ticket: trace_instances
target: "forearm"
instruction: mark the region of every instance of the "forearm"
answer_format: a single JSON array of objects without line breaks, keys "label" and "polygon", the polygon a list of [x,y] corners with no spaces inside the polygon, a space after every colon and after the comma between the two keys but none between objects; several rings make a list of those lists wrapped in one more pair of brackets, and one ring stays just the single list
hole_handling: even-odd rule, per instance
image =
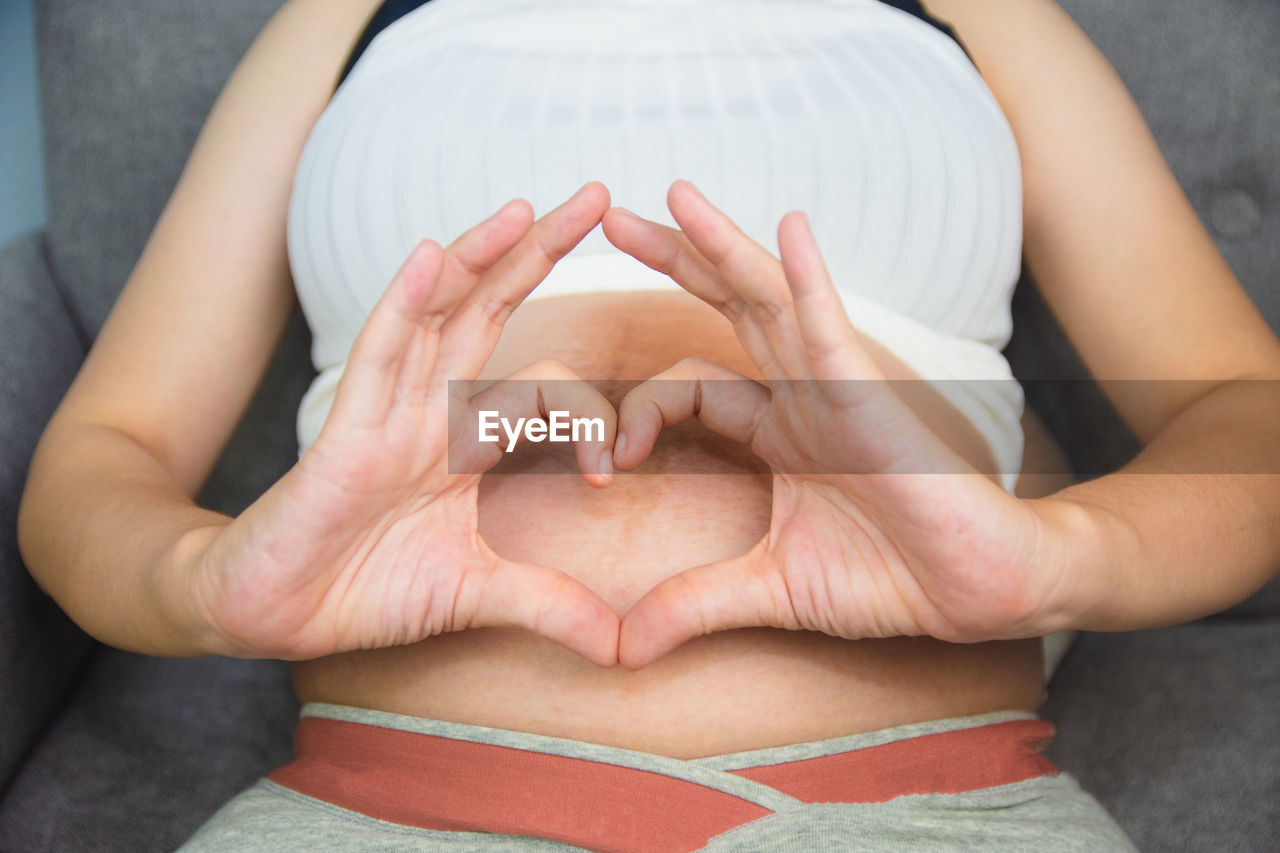
[{"label": "forearm", "polygon": [[1139,629],[1180,623],[1217,612],[1246,598],[1280,571],[1280,397],[1277,382],[1247,382],[1222,384],[1179,413],[1135,459],[1115,473],[1063,489],[1044,500],[1063,503],[1075,531],[1060,549],[1063,603],[1057,609],[1058,627],[1113,631]]},{"label": "forearm", "polygon": [[107,427],[75,423],[49,429],[42,438],[34,456],[19,511],[18,526],[19,547],[25,563],[39,584],[83,630],[106,644],[127,650],[162,656],[194,656],[216,651],[211,626],[204,623],[193,594],[191,571],[201,543],[231,521],[227,516],[198,507],[150,452],[127,435]]}]

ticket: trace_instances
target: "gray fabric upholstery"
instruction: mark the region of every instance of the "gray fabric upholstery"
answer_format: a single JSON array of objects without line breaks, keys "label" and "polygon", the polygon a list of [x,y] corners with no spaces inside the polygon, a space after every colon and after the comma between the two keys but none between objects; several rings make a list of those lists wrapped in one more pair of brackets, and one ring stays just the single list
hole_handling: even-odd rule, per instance
[{"label": "gray fabric upholstery", "polygon": [[[91,7],[64,0],[37,3],[37,33],[49,203],[48,237],[51,266],[70,298],[76,319],[94,337],[137,261],[219,91],[252,40],[281,2],[277,0],[241,0],[226,3],[174,0],[159,5],[138,0],[102,0]],[[234,515],[278,479],[297,458],[294,420],[300,399],[314,373],[309,360],[310,334],[300,313],[295,311],[274,361],[221,461],[199,498],[201,505]]]},{"label": "gray fabric upholstery", "polygon": [[[0,391],[0,513],[5,518],[0,553],[0,781],[1,850],[170,850],[247,781],[287,758],[295,708],[283,663],[258,661],[152,659],[100,647],[82,664],[93,645],[23,575],[11,534],[18,496],[35,439],[128,276],[179,174],[203,121],[232,68],[281,0],[171,0],[162,4],[137,0],[36,0],[49,217],[47,232],[12,244],[0,255]],[[1277,729],[1271,717],[1279,704],[1280,584],[1220,617],[1165,631],[1087,636],[1063,664],[1044,712],[1060,726],[1052,754],[1109,808],[1144,850],[1266,850],[1280,833]],[[1271,0],[1060,0],[1118,68],[1139,101],[1168,159],[1219,246],[1274,328],[1280,320],[1280,83],[1273,46],[1280,37],[1280,5]],[[293,463],[293,415],[311,374],[306,325],[296,312],[277,357],[199,501],[222,512],[237,513]],[[1044,383],[1027,395],[1082,472],[1106,471],[1119,465],[1135,447],[1097,391],[1082,383]],[[1027,279],[1015,297],[1015,337],[1007,350],[1019,378],[1084,377],[1084,371]]]},{"label": "gray fabric upholstery", "polygon": [[1059,732],[1048,754],[1100,800],[1143,851],[1274,851],[1280,834],[1280,763],[1277,759],[1277,711],[1280,707],[1280,619],[1259,619],[1193,624],[1156,631],[1084,635],[1057,672],[1042,714],[1056,723]]},{"label": "gray fabric upholstery", "polygon": [[95,335],[137,260],[219,91],[258,31],[281,4],[280,0],[237,0],[213,3],[202,0],[95,0],[91,5],[77,0],[36,0],[37,54],[47,178],[48,231],[52,270],[74,296],[75,311],[91,335]]},{"label": "gray fabric upholstery", "polygon": [[1145,0],[1118,4],[1109,0],[1061,0],[1061,4],[1078,22],[1116,68],[1134,94],[1167,160],[1212,237],[1274,330],[1280,330],[1280,168],[1280,74],[1277,70],[1275,45],[1280,42],[1280,6],[1272,0]]},{"label": "gray fabric upholstery", "polygon": [[223,803],[262,774],[290,759],[298,706],[290,690],[287,663],[275,661],[247,661],[218,657],[184,660],[151,658],[102,647],[70,704],[53,721],[49,731],[0,802],[0,851],[172,851]]},{"label": "gray fabric upholstery", "polygon": [[1160,2],[1113,3],[1106,0],[1064,0],[1063,7],[1072,12],[1135,93],[1157,140],[1206,227],[1273,329],[1280,329],[1280,194],[1280,73],[1277,69],[1275,46],[1280,42],[1280,7],[1272,0],[1164,0]]},{"label": "gray fabric upholstery", "polygon": [[35,443],[84,356],[84,345],[66,314],[64,303],[51,281],[45,260],[43,232],[33,231],[8,244],[0,253],[0,365],[0,494],[0,578],[0,789],[13,774],[34,737],[77,676],[92,643],[37,586],[21,562],[15,535],[19,502]]}]

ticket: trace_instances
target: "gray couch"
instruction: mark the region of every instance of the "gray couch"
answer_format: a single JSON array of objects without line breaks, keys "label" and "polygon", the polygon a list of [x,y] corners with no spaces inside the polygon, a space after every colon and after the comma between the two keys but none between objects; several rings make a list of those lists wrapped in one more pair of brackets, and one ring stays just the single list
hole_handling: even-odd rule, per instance
[{"label": "gray couch", "polygon": [[[17,505],[32,448],[137,259],[206,115],[230,70],[281,0],[95,0],[37,0],[40,78],[48,173],[49,225],[12,242],[0,252],[0,761],[0,851],[172,850],[231,795],[289,757],[296,710],[285,663],[214,658],[183,660],[148,658],[104,647],[85,636],[34,585],[19,559],[13,534]],[[1044,713],[1060,727],[1051,756],[1083,780],[1144,850],[1270,850],[1280,834],[1280,585],[1274,583],[1248,602],[1209,620],[1165,630],[1084,637],[1058,672]],[[1062,0],[1130,84],[1183,185],[1233,267],[1274,326],[1280,320],[1280,55],[1280,3],[1270,0]],[[311,376],[307,325],[296,314],[265,380],[199,501],[234,515],[283,473],[294,459],[293,414]],[[1027,395],[1084,473],[1120,465],[1135,445],[1088,383],[1033,383]],[[1020,378],[1086,376],[1029,282],[1022,282],[1016,296],[1017,331],[1008,353]]]}]

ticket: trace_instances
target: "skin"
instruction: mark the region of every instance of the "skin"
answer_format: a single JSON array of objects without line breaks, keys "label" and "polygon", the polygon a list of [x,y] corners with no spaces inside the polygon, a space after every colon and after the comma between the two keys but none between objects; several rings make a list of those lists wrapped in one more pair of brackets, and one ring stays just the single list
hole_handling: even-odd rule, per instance
[{"label": "skin", "polygon": [[641,667],[690,637],[720,629],[759,626],[814,630],[849,639],[927,635],[958,642],[1036,636],[1037,609],[1050,602],[1064,565],[1055,558],[1066,544],[1041,504],[1013,498],[950,450],[899,397],[884,387],[885,375],[859,342],[802,213],[787,213],[779,227],[780,262],[747,237],[688,182],[676,181],[667,197],[679,231],[623,213],[606,231],[610,239],[666,273],[728,317],[750,357],[769,384],[715,385],[714,380],[746,380],[743,375],[710,361],[686,360],[633,390],[620,406],[620,433],[629,440],[614,462],[624,470],[644,459],[662,428],[694,416],[717,432],[746,444],[774,470],[770,531],[744,556],[687,570],[657,586],[628,612],[621,629],[620,660]]},{"label": "skin", "polygon": [[[467,412],[458,418],[474,424],[476,410],[498,408],[510,417],[536,416],[543,405],[606,421],[604,445],[612,446],[616,417],[602,396],[554,363],[533,364],[511,375],[514,380],[561,380],[531,387],[524,382],[494,386],[472,397],[472,382],[497,342],[507,314],[550,269],[554,256],[570,249],[596,224],[602,185],[593,184],[532,227],[529,203],[512,203],[456,240],[447,254],[432,240],[420,244],[385,291],[354,343],[331,410],[319,434],[294,468],[214,538],[199,560],[194,579],[196,603],[216,628],[217,642],[237,655],[308,659],[339,652],[412,643],[443,632],[493,625],[515,625],[536,631],[605,667],[617,662],[618,617],[600,598],[553,568],[505,559],[488,547],[478,533],[477,492],[481,473],[499,460],[502,451],[495,445],[465,444],[460,454],[463,473],[451,473],[450,411],[454,405]],[[611,469],[600,464],[602,448],[585,442],[576,447],[584,475],[595,485],[606,485]]]},{"label": "skin", "polygon": [[[624,667],[602,668],[528,633],[497,627],[446,633],[403,648],[349,652],[301,662],[294,669],[300,699],[368,705],[404,713],[589,740],[685,757],[826,737],[918,719],[1006,708],[1033,708],[1041,693],[1038,641],[950,645],[925,637],[851,643],[837,634],[746,627],[681,641],[646,662],[627,649],[627,628],[642,599],[683,567],[742,554],[769,529],[771,483],[751,447],[692,425],[673,426],[651,449],[633,441],[626,470],[603,489],[593,489],[580,474],[583,457],[554,453],[550,445],[534,445],[504,463],[502,475],[480,481],[477,531],[487,547],[508,558],[553,566],[593,591],[623,619],[618,652]],[[751,372],[752,362],[729,321],[690,293],[609,293],[563,297],[516,306],[482,373],[500,379],[531,358],[561,360],[563,376],[589,376],[624,419],[630,401],[650,383],[626,393],[626,378],[660,370],[689,352]],[[971,427],[954,410],[949,421],[939,399],[916,400],[904,413],[920,411],[939,433],[933,439],[961,458],[990,457]],[[424,517],[414,530],[435,554],[451,552],[460,522],[430,530]],[[594,217],[610,217],[603,186],[590,184],[584,189]],[[439,328],[441,357],[458,317],[446,318]],[[467,348],[478,336],[457,330],[451,337]],[[410,504],[429,507],[434,497],[420,490]],[[318,560],[298,559],[298,571],[315,571]],[[886,358],[883,368],[903,376],[903,368]],[[247,559],[219,562],[244,572]],[[264,583],[245,584],[261,601]],[[264,612],[279,612],[281,603],[263,603]],[[389,470],[404,470],[406,461],[392,461]],[[390,443],[379,441],[383,459]],[[344,587],[342,601],[356,597]]]},{"label": "skin", "polygon": [[[1119,412],[1147,447],[1124,471],[1054,492],[1036,519],[1056,545],[1043,553],[1058,583],[1002,616],[959,625],[937,605],[936,555],[906,555],[885,573],[915,579],[920,592],[862,615],[835,601],[805,614],[760,583],[745,607],[724,597],[724,582],[704,572],[684,596],[660,591],[673,566],[635,566],[638,588],[591,587],[588,567],[570,565],[574,551],[540,555],[486,527],[502,505],[532,517],[536,502],[512,489],[480,489],[475,529],[492,548],[468,544],[463,563],[443,561],[449,605],[399,614],[399,628],[447,632],[426,643],[336,654],[299,666],[299,694],[649,748],[677,757],[826,736],[976,709],[1034,706],[1038,693],[1033,644],[1015,640],[952,646],[929,637],[850,641],[842,635],[924,630],[952,639],[994,639],[1068,627],[1120,630],[1168,624],[1222,609],[1259,588],[1280,561],[1280,485],[1275,477],[1143,473],[1185,470],[1280,470],[1280,402],[1234,380],[1280,378],[1280,346],[1200,224],[1119,78],[1062,10],[1049,0],[933,1],[928,10],[954,25],[1011,123],[1024,165],[1024,257],[1047,301],[1091,371],[1099,377],[1198,380],[1103,386]],[[85,630],[113,646],[154,654],[301,657],[414,637],[413,632],[361,627],[358,607],[343,613],[340,583],[299,585],[335,614],[319,640],[296,616],[261,631],[262,620],[243,618],[247,573],[273,564],[239,560],[286,538],[287,495],[319,494],[301,483],[316,470],[333,483],[350,482],[324,447],[342,447],[364,427],[353,419],[253,512],[233,520],[193,502],[246,406],[296,304],[283,237],[291,174],[351,44],[376,3],[290,0],[265,27],[221,93],[135,269],[36,450],[19,514],[19,548],[34,577]],[[719,565],[748,553],[776,579],[795,569],[770,516],[751,517],[717,553],[704,542],[673,570]],[[423,306],[438,294],[426,281],[468,254],[427,242],[388,297],[386,315]],[[795,256],[776,259],[792,292],[812,286],[815,258],[794,218],[783,222]],[[748,375],[755,347],[723,324],[718,352],[688,353]],[[421,493],[389,487],[382,510],[360,519],[370,543]],[[550,686],[517,717],[504,717],[494,683],[524,690],[531,673]],[[500,570],[563,597],[539,607],[482,581]],[[702,494],[666,494],[677,506],[744,505],[740,485],[719,493],[707,480]],[[881,495],[861,508],[861,535],[893,534],[868,508],[912,505],[911,494]],[[785,519],[810,516],[818,490],[803,485],[781,495]],[[528,210],[485,240],[530,249]],[[335,545],[321,576],[344,581],[362,548]],[[780,662],[762,677],[732,664],[772,644]],[[691,242],[714,264],[714,234],[697,235],[703,210],[680,224]],[[606,234],[644,254],[618,213],[607,217]],[[605,219],[608,200],[596,196],[568,232]],[[822,713],[783,713],[789,695]],[[793,619],[814,631],[779,631],[768,624]],[[683,725],[690,738],[664,740],[660,730]],[[576,729],[565,729],[566,702],[581,714]],[[991,507],[999,496],[965,473]],[[405,601],[404,589],[382,588],[387,601]],[[689,697],[710,694],[722,699],[694,708]],[[978,588],[984,598],[1004,586],[987,579]],[[528,354],[498,345],[490,358]],[[836,554],[847,527],[832,524]],[[770,438],[762,459],[787,447]],[[644,669],[603,668],[612,659]],[[1030,517],[1004,501],[1007,517]],[[1024,564],[1009,558],[1005,580]],[[509,286],[533,288],[529,274]],[[1003,535],[1026,538],[1015,523]],[[500,376],[531,364],[525,357]]]}]

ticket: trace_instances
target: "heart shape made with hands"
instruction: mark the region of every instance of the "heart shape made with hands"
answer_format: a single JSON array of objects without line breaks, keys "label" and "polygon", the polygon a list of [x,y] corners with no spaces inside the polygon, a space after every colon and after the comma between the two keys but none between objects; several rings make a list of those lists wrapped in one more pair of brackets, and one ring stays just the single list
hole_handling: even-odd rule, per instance
[{"label": "heart shape made with hands", "polygon": [[768,534],[745,555],[671,575],[642,596],[621,619],[616,658],[627,668],[641,668],[693,637],[731,628],[760,626],[819,631],[849,639],[926,634],[955,642],[1037,635],[1037,623],[1059,577],[1048,569],[1061,548],[1051,537],[1054,517],[1008,494],[946,446],[893,391],[857,338],[802,212],[788,212],[779,225],[780,260],[750,238],[687,181],[679,180],[668,191],[668,204],[679,230],[643,219],[621,208],[610,208],[601,218],[606,236],[615,246],[671,279],[727,316],[764,384],[710,361],[688,358],[635,387],[621,400],[605,446],[578,459],[591,484],[605,486],[615,470],[634,470],[648,457],[662,429],[693,417],[718,434],[746,445],[773,470],[772,515]]},{"label": "heart shape made with hands", "polygon": [[[1062,515],[1066,502],[1018,500],[955,455],[891,389],[855,334],[802,213],[786,213],[778,228],[780,259],[749,238],[686,181],[675,181],[666,198],[678,230],[610,207],[607,188],[594,181],[535,222],[529,202],[516,199],[445,247],[428,239],[419,243],[373,308],[352,345],[326,421],[295,467],[213,539],[194,561],[200,610],[226,653],[300,660],[345,651],[409,644],[446,631],[492,626],[525,627],[602,666],[643,667],[692,637],[725,629],[756,626],[818,631],[850,639],[925,634],[957,642],[1038,635],[1063,589],[1067,532],[1080,536],[1079,516]],[[479,477],[503,454],[496,444],[463,443],[463,474],[454,472],[455,435],[469,435],[480,407],[533,416],[549,405],[605,419],[604,441],[575,443],[578,464],[589,484],[607,486],[613,474],[640,466],[663,428],[689,418],[747,447],[773,471],[770,530],[747,554],[687,569],[658,583],[621,616],[580,581],[554,568],[507,559],[493,551],[478,533]],[[616,410],[586,383],[545,383],[566,399],[543,399],[543,383],[502,383],[471,393],[512,312],[597,223],[613,244],[723,313],[764,382],[757,382],[712,362],[685,360],[632,389]],[[567,378],[554,363],[538,363],[509,378]]]}]

